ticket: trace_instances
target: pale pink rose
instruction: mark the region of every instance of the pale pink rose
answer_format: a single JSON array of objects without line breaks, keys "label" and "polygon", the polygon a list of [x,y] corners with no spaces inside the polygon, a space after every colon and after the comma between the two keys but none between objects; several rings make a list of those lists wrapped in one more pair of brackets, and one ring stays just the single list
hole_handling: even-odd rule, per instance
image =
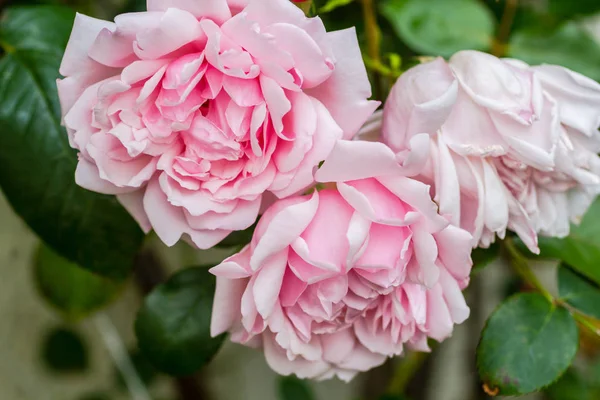
[{"label": "pale pink rose", "polygon": [[[421,179],[433,186],[434,200],[440,205],[440,212],[474,235],[474,245],[486,247],[495,240],[496,234],[502,238],[508,229],[516,232],[533,252],[537,252],[537,234],[561,237],[569,234],[569,221],[578,222],[600,190],[600,160],[596,154],[600,149],[600,85],[584,76],[558,66],[544,66],[531,67],[517,60],[499,59],[491,55],[474,51],[463,51],[454,55],[448,63],[440,58],[412,69],[403,74],[393,88],[385,107],[382,130],[383,140],[404,159],[406,152],[414,159],[418,159],[422,168],[417,170]],[[414,148],[412,142],[425,136],[430,137],[429,146]]]},{"label": "pale pink rose", "polygon": [[83,187],[102,193],[115,194],[146,231],[152,228],[165,243],[172,246],[184,233],[200,248],[212,247],[232,231],[247,228],[256,220],[264,191],[269,191],[280,197],[292,195],[313,183],[313,170],[330,152],[338,138],[351,138],[377,106],[377,102],[368,101],[370,88],[354,29],[327,33],[320,18],[308,18],[288,0],[148,0],[148,12],[118,15],[113,23],[77,15],[60,71],[66,78],[58,81],[60,99],[71,146],[80,151],[75,181]]},{"label": "pale pink rose", "polygon": [[316,176],[320,182],[337,182],[337,189],[328,189],[279,201],[270,207],[261,218],[250,245],[210,270],[218,277],[213,308],[211,330],[213,336],[229,330],[232,341],[263,349],[268,364],[277,372],[284,375],[295,374],[302,378],[326,379],[335,376],[344,380],[383,363],[386,358],[401,354],[405,346],[428,352],[427,337],[440,341],[451,335],[454,324],[463,322],[470,314],[461,291],[469,282],[471,237],[466,231],[451,225],[438,213],[425,184],[404,176],[391,149],[381,143],[340,140]]}]

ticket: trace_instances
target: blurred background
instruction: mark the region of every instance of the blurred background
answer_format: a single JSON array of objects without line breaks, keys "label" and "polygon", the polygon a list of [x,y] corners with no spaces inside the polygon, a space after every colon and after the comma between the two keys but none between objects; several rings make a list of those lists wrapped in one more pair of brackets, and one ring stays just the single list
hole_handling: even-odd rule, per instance
[{"label": "blurred background", "polygon": [[[403,359],[391,360],[381,367],[359,376],[348,385],[336,380],[310,384],[310,393],[294,381],[279,379],[268,367],[261,352],[227,343],[208,367],[191,377],[175,379],[159,373],[137,352],[132,322],[145,294],[171,274],[185,266],[217,263],[235,250],[227,249],[198,252],[183,244],[168,249],[150,234],[136,259],[135,272],[109,307],[84,319],[79,318],[78,310],[61,311],[62,293],[52,292],[45,284],[50,280],[62,279],[76,287],[79,281],[71,275],[60,275],[49,266],[40,266],[39,254],[45,251],[36,236],[13,211],[0,192],[0,400],[195,400],[199,399],[250,400],[292,399],[281,393],[295,392],[293,399],[322,400],[378,399],[390,385],[405,387],[412,400],[479,400],[490,398],[478,379],[475,363],[475,349],[484,322],[500,301],[513,292],[525,289],[500,259],[486,266],[480,259],[466,295],[472,311],[470,320],[455,329],[453,337],[435,348],[431,356],[409,354]],[[365,0],[321,0],[311,6],[331,30],[355,26],[364,49],[370,41],[381,41],[381,56],[373,57],[366,51],[364,56],[374,88],[374,97],[383,100],[391,84],[403,69],[419,62],[419,57],[448,56],[459,50],[469,48],[492,52],[497,55],[518,58],[533,64],[546,62],[563,65],[596,79],[600,77],[600,0],[391,0],[387,1]],[[600,362],[597,345],[583,336],[576,367],[543,393],[525,399],[571,400],[600,399]],[[99,18],[111,19],[118,13],[145,9],[144,0],[0,0],[0,12],[11,6],[43,4],[63,5]],[[362,6],[370,2],[378,11],[379,32],[365,32]],[[548,287],[554,290],[556,269],[552,263],[541,263],[534,267]]]}]

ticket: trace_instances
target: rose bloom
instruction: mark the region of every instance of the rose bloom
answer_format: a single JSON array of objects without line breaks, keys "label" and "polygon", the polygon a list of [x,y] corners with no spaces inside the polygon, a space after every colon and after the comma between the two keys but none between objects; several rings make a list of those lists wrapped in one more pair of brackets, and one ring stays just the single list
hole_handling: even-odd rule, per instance
[{"label": "rose bloom", "polygon": [[58,81],[60,100],[71,146],[80,151],[75,181],[85,188],[107,194],[115,194],[146,231],[152,227],[166,244],[173,245],[185,233],[198,247],[208,248],[219,242],[231,231],[245,229],[256,220],[264,191],[269,191],[280,197],[292,195],[313,183],[313,170],[328,155],[337,139],[352,137],[379,103],[368,101],[370,88],[354,29],[327,33],[320,18],[308,18],[289,0],[148,0],[148,12],[118,15],[113,23],[77,15],[60,70],[65,79]]},{"label": "rose bloom", "polygon": [[[600,186],[600,160],[597,154],[600,149],[600,85],[590,79],[562,67],[547,65],[531,67],[517,60],[499,59],[491,55],[474,51],[463,51],[456,54],[447,62],[440,58],[413,68],[401,76],[393,89],[385,106],[382,129],[384,142],[399,153],[400,161],[410,155],[411,159],[418,160],[422,169],[415,169],[424,181],[432,184],[435,198],[440,207],[440,212],[474,235],[474,244],[486,247],[498,236],[503,237],[507,229],[515,231],[533,252],[537,252],[537,234],[560,237],[569,235],[569,221],[578,222],[598,193]],[[426,145],[416,147],[424,138],[429,138]]]},{"label": "rose bloom", "polygon": [[340,141],[316,175],[320,182],[337,182],[337,187],[278,201],[261,217],[251,242],[244,249],[210,270],[218,277],[213,307],[211,330],[213,336],[230,330],[232,341],[263,348],[267,363],[281,375],[295,374],[302,378],[326,379],[336,376],[344,380],[383,363],[387,357],[401,354],[405,346],[422,351],[428,351],[427,339],[443,340],[451,335],[454,324],[463,322],[470,314],[461,291],[467,284],[470,270],[471,235],[452,225],[438,213],[425,184],[404,176],[391,149],[383,144],[360,141]]}]

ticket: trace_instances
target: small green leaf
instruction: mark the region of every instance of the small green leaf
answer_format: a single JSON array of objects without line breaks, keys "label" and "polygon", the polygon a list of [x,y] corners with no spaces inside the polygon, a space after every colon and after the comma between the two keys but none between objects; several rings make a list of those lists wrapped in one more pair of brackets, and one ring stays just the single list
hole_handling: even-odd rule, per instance
[{"label": "small green leaf", "polygon": [[600,288],[564,265],[561,265],[558,269],[558,280],[559,296],[565,301],[582,312],[595,318],[600,319]]},{"label": "small green leaf", "polygon": [[583,27],[573,22],[566,24],[559,29],[550,33],[546,30],[526,30],[516,31],[511,37],[508,49],[508,56],[520,59],[532,65],[546,63],[564,66],[596,80],[600,80],[600,46]]},{"label": "small green leaf", "polygon": [[600,285],[600,268],[597,267],[600,260],[600,220],[600,197],[592,205],[587,212],[582,221],[579,225],[571,225],[570,235],[564,239],[544,237],[539,236],[538,241],[541,257],[561,260],[594,282]]},{"label": "small green leaf", "polygon": [[13,208],[44,241],[62,256],[91,271],[113,278],[127,277],[144,236],[140,228],[114,197],[96,194],[77,186],[74,177],[77,160],[76,152],[69,146],[67,133],[62,126],[56,84],[60,62],[68,39],[74,16],[74,11],[66,7],[46,6],[8,8],[0,21],[0,45],[6,53],[0,60],[0,186]]},{"label": "small green leaf", "polygon": [[122,284],[114,282],[85,270],[61,257],[45,245],[41,244],[38,250],[34,266],[34,276],[37,287],[44,298],[48,303],[56,308],[68,319],[77,319],[85,316],[107,305],[115,298],[122,288]]},{"label": "small green leaf", "polygon": [[147,296],[135,322],[135,330],[140,349],[149,361],[161,371],[177,376],[189,375],[199,369],[210,361],[222,345],[225,334],[211,339],[210,332],[211,313],[215,286],[215,278],[206,267],[196,267],[179,272],[166,282],[155,289]]},{"label": "small green leaf", "polygon": [[473,271],[478,271],[482,269],[488,265],[498,257],[500,252],[500,246],[499,242],[494,242],[496,243],[491,244],[489,248],[477,248],[472,251],[471,255],[473,263]]},{"label": "small green leaf", "polygon": [[287,376],[283,377],[280,377],[278,383],[278,400],[314,400],[315,398],[311,388],[306,381],[297,378],[293,376]]},{"label": "small green leaf", "polygon": [[318,12],[321,13],[327,13],[332,11],[336,9],[337,8],[347,5],[353,2],[355,0],[328,0],[324,6],[320,8]]},{"label": "small green leaf", "polygon": [[543,391],[549,400],[592,400],[590,388],[584,380],[575,369],[571,368],[556,382]]},{"label": "small green leaf", "polygon": [[537,391],[557,380],[570,365],[578,349],[578,328],[571,314],[563,308],[557,307],[548,302],[542,295],[535,293],[526,293],[514,296],[500,305],[487,321],[477,351],[477,365],[482,380],[491,390],[498,389],[500,395],[519,395]]},{"label": "small green leaf", "polygon": [[76,332],[68,328],[61,327],[50,330],[44,340],[42,348],[42,357],[47,367],[54,371],[62,373],[77,373],[84,372],[89,366],[88,354],[87,349],[80,335]]},{"label": "small green leaf", "polygon": [[458,51],[468,49],[485,50],[490,47],[495,27],[494,15],[480,2],[475,0],[434,0],[430,1],[414,0],[389,0],[382,5],[381,12],[390,22],[398,35],[407,45],[417,52],[427,55],[448,57]]},{"label": "small green leaf", "polygon": [[395,395],[387,394],[380,397],[379,400],[409,400],[408,397],[407,397],[403,395]]}]

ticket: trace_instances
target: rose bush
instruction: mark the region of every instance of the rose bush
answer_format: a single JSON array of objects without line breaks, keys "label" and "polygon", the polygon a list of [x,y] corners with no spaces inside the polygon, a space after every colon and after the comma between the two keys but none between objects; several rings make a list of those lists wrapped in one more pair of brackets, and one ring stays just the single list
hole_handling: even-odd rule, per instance
[{"label": "rose bush", "polygon": [[80,152],[76,176],[77,184],[94,191],[116,195],[146,231],[152,228],[166,244],[173,245],[185,233],[199,248],[210,248],[231,232],[249,227],[256,219],[264,192],[269,191],[280,197],[292,195],[313,183],[313,169],[328,155],[337,139],[352,137],[379,103],[368,100],[370,89],[354,29],[327,33],[320,18],[308,18],[288,0],[258,0],[244,1],[148,0],[148,12],[118,15],[113,23],[78,15],[60,69],[64,79],[58,81],[59,95],[71,146]]},{"label": "rose bush", "polygon": [[356,141],[339,141],[328,159],[316,174],[320,182],[337,182],[337,187],[279,201],[270,207],[261,218],[249,246],[210,270],[218,279],[213,307],[211,331],[214,336],[229,330],[233,341],[263,348],[267,362],[278,373],[288,375],[293,373],[300,377],[324,379],[335,376],[348,381],[357,373],[381,364],[388,357],[401,354],[405,346],[422,351],[428,351],[427,337],[441,341],[451,335],[454,324],[462,322],[470,315],[461,291],[468,283],[471,266],[471,236],[465,231],[452,225],[438,213],[425,184],[404,176],[393,152],[385,144]]},{"label": "rose bush", "polygon": [[[600,158],[596,155],[600,149],[600,85],[592,80],[562,67],[547,65],[531,67],[520,61],[497,58],[491,55],[474,51],[463,51],[456,54],[447,62],[440,58],[413,68],[402,75],[394,87],[385,106],[382,131],[384,141],[397,151],[401,160],[407,152],[412,159],[418,159],[423,169],[417,171],[423,180],[432,184],[435,201],[440,205],[440,212],[450,217],[452,222],[473,233],[474,245],[489,246],[496,234],[503,238],[507,229],[515,231],[533,252],[537,252],[537,234],[560,237],[568,235],[570,221],[578,222],[600,190]],[[427,141],[425,145],[418,147],[413,146],[418,141]]]}]

